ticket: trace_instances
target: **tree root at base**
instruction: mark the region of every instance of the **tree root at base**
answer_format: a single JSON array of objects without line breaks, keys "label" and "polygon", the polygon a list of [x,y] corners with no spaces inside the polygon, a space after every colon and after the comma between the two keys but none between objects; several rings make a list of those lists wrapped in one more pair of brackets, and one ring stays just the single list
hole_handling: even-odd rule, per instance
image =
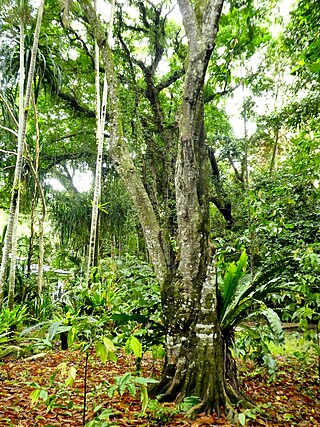
[{"label": "tree root at base", "polygon": [[[220,418],[222,412],[219,407],[218,402],[213,402],[209,400],[204,400],[199,403],[195,405],[186,412],[186,417],[190,419],[195,419],[197,415],[202,412],[206,413],[206,415],[212,415],[215,411]],[[239,420],[237,412],[229,401],[225,402],[223,411],[225,412],[226,418],[233,426],[239,426]]]}]

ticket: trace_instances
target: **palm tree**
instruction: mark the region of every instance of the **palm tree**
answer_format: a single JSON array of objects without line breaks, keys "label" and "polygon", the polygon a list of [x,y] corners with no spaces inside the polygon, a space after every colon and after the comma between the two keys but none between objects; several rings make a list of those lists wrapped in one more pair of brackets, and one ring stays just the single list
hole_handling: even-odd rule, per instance
[{"label": "palm tree", "polygon": [[[86,282],[89,284],[90,272],[95,263],[95,257],[98,235],[98,228],[99,206],[101,203],[101,178],[103,153],[104,131],[108,90],[106,74],[104,74],[104,80],[102,100],[100,102],[100,92],[99,61],[100,57],[98,43],[95,40],[95,68],[96,100],[96,118],[97,122],[96,129],[97,153],[94,195],[91,222],[90,237],[88,255],[88,260]],[[109,45],[112,38],[112,31],[114,8],[115,1],[112,0],[108,37]],[[96,1],[95,3],[95,10],[96,8]]]},{"label": "palm tree", "polygon": [[[24,17],[22,12],[24,4],[21,0],[20,9],[21,7],[20,28],[20,78],[19,123],[16,164],[10,204],[10,208],[6,235],[3,249],[0,273],[0,307],[2,306],[3,300],[4,286],[9,254],[13,252],[14,245],[13,240],[13,233],[15,225],[15,221],[18,221],[18,201],[21,179],[26,132],[26,128],[28,116],[28,110],[31,98],[32,85],[34,76],[37,50],[38,48],[41,25],[44,7],[44,0],[41,0],[38,10],[37,19],[34,35],[26,89],[24,94],[24,77],[25,73],[24,52]],[[11,268],[15,268],[15,259],[11,263]]]}]

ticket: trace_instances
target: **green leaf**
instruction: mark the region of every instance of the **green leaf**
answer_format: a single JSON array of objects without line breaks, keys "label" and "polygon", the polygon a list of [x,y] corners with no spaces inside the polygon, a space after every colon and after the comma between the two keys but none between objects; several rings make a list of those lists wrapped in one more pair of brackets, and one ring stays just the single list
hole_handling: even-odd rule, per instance
[{"label": "green leaf", "polygon": [[68,386],[72,387],[73,384],[76,377],[76,368],[72,366],[73,367],[70,367],[68,374],[68,376],[65,382],[65,385]]},{"label": "green leaf", "polygon": [[102,363],[106,363],[107,359],[108,353],[107,349],[104,343],[98,342],[96,346],[96,352],[97,356],[99,356],[102,362]]},{"label": "green leaf", "polygon": [[30,395],[29,396],[31,400],[31,405],[33,406],[38,403],[40,392],[42,391],[39,389],[35,389],[37,390],[32,391]]},{"label": "green leaf", "polygon": [[142,352],[142,347],[140,342],[134,335],[130,336],[126,343],[125,348],[126,355],[127,354],[129,354],[132,350],[136,358],[141,358],[143,353]]},{"label": "green leaf", "polygon": [[65,362],[60,363],[57,367],[57,372],[59,369],[61,377],[65,376],[67,373],[67,363]]},{"label": "green leaf", "polygon": [[128,386],[128,390],[131,396],[134,397],[136,394],[136,387],[134,383],[129,383]]},{"label": "green leaf", "polygon": [[120,384],[119,388],[119,392],[121,396],[123,395],[127,387],[127,384],[123,383],[125,384]]},{"label": "green leaf", "polygon": [[115,363],[117,363],[117,357],[115,353],[111,351],[109,351],[108,354],[108,359]]},{"label": "green leaf", "polygon": [[110,387],[108,391],[108,395],[110,398],[113,397],[115,392],[118,388],[118,386],[116,385],[114,385]]},{"label": "green leaf", "polygon": [[40,389],[39,398],[40,398],[44,401],[46,401],[48,397],[48,392],[46,390],[42,389],[41,391]]},{"label": "green leaf", "polygon": [[146,386],[141,384],[140,388],[141,396],[142,412],[146,412],[145,411],[148,405],[148,394]]},{"label": "green leaf", "polygon": [[274,375],[276,371],[277,367],[277,365],[276,361],[272,355],[270,354],[264,354],[263,356],[263,360],[265,364],[270,375]]},{"label": "green leaf", "polygon": [[239,413],[238,415],[239,421],[242,426],[245,426],[246,422],[246,417],[244,413]]},{"label": "green leaf", "polygon": [[125,373],[124,375],[116,377],[116,380],[119,385],[123,384],[127,384],[130,380],[131,381],[132,376],[130,372]]},{"label": "green leaf", "polygon": [[294,225],[290,223],[285,223],[284,226],[286,229],[293,229],[294,227]]},{"label": "green leaf", "polygon": [[228,305],[223,309],[224,311],[221,310],[220,315],[221,326],[224,327],[224,323],[230,324],[234,318],[233,315],[235,313],[235,309],[239,307],[239,303],[245,301],[245,295],[252,286],[251,274],[246,274],[240,278],[237,286],[234,291],[233,296]]},{"label": "green leaf", "polygon": [[115,352],[115,347],[113,343],[109,338],[105,337],[103,337],[103,342],[105,346],[108,351]]},{"label": "green leaf", "polygon": [[283,416],[284,420],[291,420],[295,419],[295,416],[289,413],[285,413]]},{"label": "green leaf", "polygon": [[233,297],[238,284],[241,277],[244,273],[243,271],[247,264],[247,255],[245,251],[243,251],[236,265],[234,262],[230,264],[224,279],[224,284],[223,289],[224,287],[223,300],[223,306],[220,312],[220,320],[224,317],[225,312]]},{"label": "green leaf", "polygon": [[309,326],[307,319],[301,319],[299,323],[299,328],[303,330],[304,331],[308,330]]},{"label": "green leaf", "polygon": [[54,322],[49,328],[47,336],[47,338],[50,342],[54,338],[57,333],[58,328],[62,325],[61,324],[60,322]]},{"label": "green leaf", "polygon": [[155,384],[159,382],[159,381],[153,378],[137,377],[135,377],[134,380],[135,383],[138,384],[144,385],[151,384]]},{"label": "green leaf", "polygon": [[276,340],[280,343],[284,342],[284,335],[282,326],[280,318],[274,310],[270,308],[265,308],[265,309],[261,311],[261,314],[265,316],[270,326]]},{"label": "green leaf", "polygon": [[241,324],[240,326],[242,330],[244,330],[251,338],[255,340],[259,339],[260,335],[258,332],[249,326],[244,324]]},{"label": "green leaf", "polygon": [[77,328],[74,326],[72,326],[68,333],[67,342],[68,342],[68,346],[71,346],[72,344],[75,340],[77,333]]}]

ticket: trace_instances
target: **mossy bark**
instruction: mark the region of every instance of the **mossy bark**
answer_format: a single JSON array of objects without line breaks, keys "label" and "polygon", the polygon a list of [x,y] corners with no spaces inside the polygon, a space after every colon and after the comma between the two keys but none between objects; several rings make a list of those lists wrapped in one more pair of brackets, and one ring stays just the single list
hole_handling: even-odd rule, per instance
[{"label": "mossy bark", "polygon": [[111,120],[111,152],[115,166],[132,199],[142,226],[150,257],[153,263],[161,288],[162,305],[166,330],[166,361],[160,382],[153,391],[162,395],[163,400],[182,400],[187,396],[198,396],[200,400],[194,411],[219,412],[222,407],[232,413],[231,400],[237,398],[237,391],[229,384],[226,377],[227,361],[225,346],[219,325],[217,313],[216,288],[208,239],[209,235],[208,158],[205,138],[203,96],[203,87],[207,66],[214,46],[223,0],[208,0],[201,11],[201,16],[196,15],[190,0],[178,0],[189,45],[189,56],[185,79],[179,126],[180,134],[175,181],[178,231],[178,257],[172,267],[172,260],[167,259],[165,247],[166,243],[156,215],[138,172],[135,168],[123,135],[120,104],[115,71],[111,52],[106,39],[104,31],[89,0],[80,0],[81,6],[91,27],[102,53],[110,90],[109,109]]},{"label": "mossy bark", "polygon": [[237,394],[227,381],[226,349],[220,329],[217,314],[216,286],[208,240],[209,234],[209,166],[205,139],[203,93],[204,78],[214,44],[223,1],[208,1],[200,19],[196,14],[189,0],[178,0],[189,45],[189,56],[185,79],[180,121],[179,125],[180,135],[175,182],[178,229],[178,241],[180,260],[176,277],[163,295],[163,307],[168,331],[166,343],[166,362],[161,381],[155,392],[162,394],[162,400],[182,399],[187,396],[194,395],[199,397],[200,401],[195,410],[204,410],[208,413],[219,412],[222,406],[232,413],[231,401]]},{"label": "mossy bark", "polygon": [[226,410],[231,419],[234,414],[232,406],[239,398],[239,391],[233,363],[227,350],[226,344],[221,333],[216,311],[217,304],[214,272],[209,263],[204,281],[200,282],[191,294],[184,292],[184,285],[180,278],[171,284],[172,295],[166,294],[164,305],[165,318],[167,327],[165,363],[160,382],[152,390],[152,395],[160,395],[160,401],[181,401],[188,396],[197,396],[200,402],[191,411],[198,412],[204,411],[209,414],[215,412],[219,414],[221,410]]}]

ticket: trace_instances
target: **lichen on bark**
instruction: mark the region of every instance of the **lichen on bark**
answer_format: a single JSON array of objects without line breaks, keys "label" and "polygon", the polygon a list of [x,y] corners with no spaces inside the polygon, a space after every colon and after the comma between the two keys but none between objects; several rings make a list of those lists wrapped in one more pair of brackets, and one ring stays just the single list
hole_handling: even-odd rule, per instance
[{"label": "lichen on bark", "polygon": [[183,400],[186,396],[195,395],[199,397],[199,403],[193,411],[219,412],[222,407],[231,412],[230,396],[234,397],[236,393],[229,385],[226,378],[227,362],[225,344],[220,330],[217,313],[216,291],[208,241],[209,231],[208,167],[207,149],[205,140],[203,96],[203,86],[207,67],[215,42],[223,0],[208,0],[203,8],[200,21],[190,0],[178,0],[189,45],[189,60],[185,77],[179,125],[180,134],[175,181],[178,230],[178,250],[177,259],[173,269],[168,265],[162,245],[161,229],[149,198],[141,179],[135,168],[123,134],[120,103],[115,70],[111,52],[104,34],[103,28],[96,16],[89,0],[79,0],[102,53],[110,90],[109,109],[111,120],[111,153],[116,168],[132,200],[140,220],[148,249],[161,289],[163,319],[166,330],[166,355],[164,368],[160,382],[152,391],[161,395],[163,400]]}]

